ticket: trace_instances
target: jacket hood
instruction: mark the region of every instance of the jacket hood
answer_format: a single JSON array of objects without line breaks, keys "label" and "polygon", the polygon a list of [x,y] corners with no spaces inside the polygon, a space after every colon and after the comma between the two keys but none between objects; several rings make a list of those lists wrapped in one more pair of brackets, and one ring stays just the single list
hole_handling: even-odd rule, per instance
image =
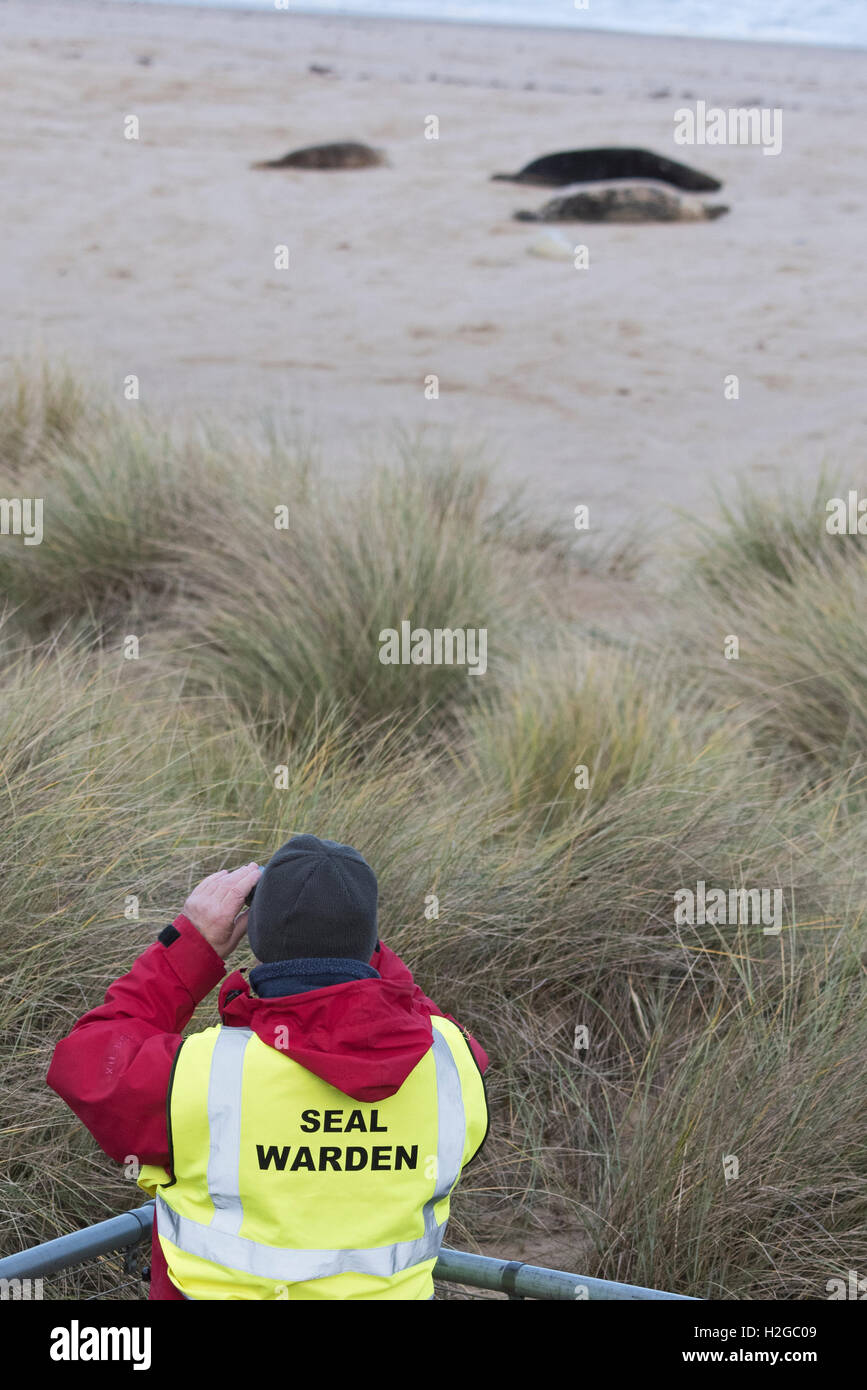
[{"label": "jacket hood", "polygon": [[219,998],[219,1013],[224,1026],[249,1027],[263,1042],[288,1056],[348,1096],[363,1103],[382,1100],[396,1093],[432,1045],[432,1027],[429,1016],[416,1004],[411,984],[374,978],[356,980],[298,994],[268,999],[252,995],[245,973],[239,969],[223,980]]}]

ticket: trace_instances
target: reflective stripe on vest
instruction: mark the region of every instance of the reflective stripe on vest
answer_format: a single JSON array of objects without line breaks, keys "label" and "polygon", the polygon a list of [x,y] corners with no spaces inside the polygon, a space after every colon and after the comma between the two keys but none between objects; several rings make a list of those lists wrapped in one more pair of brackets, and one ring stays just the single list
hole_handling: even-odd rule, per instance
[{"label": "reflective stripe on vest", "polygon": [[438,1256],[446,1225],[437,1223],[435,1207],[451,1190],[460,1176],[466,1133],[466,1120],[459,1072],[448,1043],[434,1025],[432,1030],[437,1094],[437,1178],[434,1192],[423,1207],[424,1235],[416,1239],[374,1248],[354,1249],[296,1250],[267,1246],[239,1235],[243,1214],[239,1179],[242,1078],[245,1051],[254,1033],[248,1029],[222,1027],[213,1050],[208,1091],[210,1146],[207,1179],[215,1214],[207,1226],[175,1212],[157,1191],[156,1200],[158,1234],[191,1255],[264,1279],[298,1282],[348,1273],[387,1277]]}]

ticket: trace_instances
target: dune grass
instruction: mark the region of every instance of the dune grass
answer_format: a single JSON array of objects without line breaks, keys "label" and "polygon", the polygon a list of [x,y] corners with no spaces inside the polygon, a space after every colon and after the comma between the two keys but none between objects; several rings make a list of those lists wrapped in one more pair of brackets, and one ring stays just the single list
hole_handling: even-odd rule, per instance
[{"label": "dune grass", "polygon": [[[515,1238],[560,1239],[560,1267],[715,1298],[824,1298],[827,1279],[866,1265],[867,1170],[863,1158],[867,872],[865,866],[864,554],[852,538],[835,547],[813,527],[814,497],[791,500],[792,523],[764,526],[756,506],[724,514],[700,575],[691,556],[641,640],[564,620],[563,586],[580,596],[584,567],[568,534],[542,527],[479,466],[409,453],[336,496],[304,456],[275,438],[171,430],[103,408],[68,378],[49,374],[8,387],[0,417],[4,495],[44,488],[46,537],[40,547],[0,538],[0,866],[3,880],[0,1249],[13,1250],[138,1203],[140,1195],[43,1083],[54,1044],[178,911],[192,884],[215,868],[265,856],[296,831],[355,843],[379,875],[381,935],[402,954],[427,992],[475,1033],[490,1054],[491,1138],[457,1191],[450,1242],[507,1255]],[[454,667],[382,666],[378,633],[406,618],[418,627],[487,627],[490,664],[481,678]],[[780,888],[785,907],[779,935],[751,923],[675,922],[674,894],[701,881],[723,888]],[[47,1296],[110,1295],[120,1276],[105,1266],[51,1281]],[[740,659],[724,661],[722,638],[739,634]],[[214,999],[200,1007],[193,1027],[214,1021]],[[727,1180],[722,1161],[734,1155],[740,1174]]]},{"label": "dune grass", "polygon": [[832,498],[846,499],[856,480],[847,480],[823,465],[813,486],[793,486],[783,474],[760,491],[751,480],[739,478],[732,494],[726,498],[717,490],[717,515],[712,523],[700,523],[684,517],[690,538],[682,554],[683,581],[691,587],[698,582],[723,594],[744,593],[755,580],[773,581],[781,586],[791,582],[807,567],[813,569],[837,560],[842,550],[855,557],[863,553],[863,536],[852,534],[837,535],[828,530],[830,515],[827,505]]},{"label": "dune grass", "polygon": [[[357,724],[393,717],[424,724],[474,700],[486,680],[493,683],[517,659],[530,615],[539,556],[522,554],[505,518],[492,501],[490,482],[482,470],[412,459],[373,471],[358,488],[336,494],[323,487],[297,501],[288,487],[273,494],[274,506],[288,505],[289,527],[275,528],[273,509],[263,509],[249,526],[225,526],[218,547],[201,547],[190,557],[197,587],[182,618],[198,649],[197,669],[202,679],[229,693],[247,717],[275,719],[289,730],[318,711],[338,709]],[[487,632],[488,667],[483,679],[453,665],[385,664],[381,659],[386,631],[399,632],[405,620],[416,630],[457,629]]]},{"label": "dune grass", "polygon": [[55,363],[18,360],[0,381],[0,462],[6,479],[17,480],[27,467],[39,461],[51,450],[83,443],[89,432],[99,429],[105,407],[68,363]]},{"label": "dune grass", "polygon": [[867,624],[863,621],[867,596],[867,535],[827,535],[814,497],[803,510],[810,517],[814,548],[809,550],[806,531],[801,531],[797,547],[788,534],[775,549],[757,550],[753,532],[757,525],[754,512],[743,522],[747,534],[740,538],[729,515],[727,537],[722,544],[719,578],[708,584],[699,573],[693,587],[693,599],[675,605],[668,637],[685,678],[703,683],[708,699],[752,727],[756,743],[799,777],[809,770],[817,779],[858,764],[867,749]]},{"label": "dune grass", "polygon": [[515,667],[508,682],[465,716],[462,751],[471,765],[475,793],[481,787],[498,792],[519,823],[548,830],[565,822],[580,823],[619,791],[640,786],[665,777],[700,751],[703,741],[698,696],[674,682],[664,664],[645,661],[635,651],[548,641],[547,648]]}]

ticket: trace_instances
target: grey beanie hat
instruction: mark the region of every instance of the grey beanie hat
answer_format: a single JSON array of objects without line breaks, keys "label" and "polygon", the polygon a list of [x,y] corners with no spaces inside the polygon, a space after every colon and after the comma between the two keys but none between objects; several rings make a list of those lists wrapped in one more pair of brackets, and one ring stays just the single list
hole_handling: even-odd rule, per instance
[{"label": "grey beanie hat", "polygon": [[293,836],[268,862],[255,888],[248,918],[248,939],[255,956],[264,963],[307,957],[325,958],[350,957],[368,964],[377,944],[377,878],[361,854],[352,847],[306,834]]}]

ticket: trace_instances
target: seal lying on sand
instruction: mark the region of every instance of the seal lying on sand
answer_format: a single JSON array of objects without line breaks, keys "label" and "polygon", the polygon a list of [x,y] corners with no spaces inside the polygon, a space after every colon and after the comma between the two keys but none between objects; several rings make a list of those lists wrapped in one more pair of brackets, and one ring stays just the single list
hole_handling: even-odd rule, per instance
[{"label": "seal lying on sand", "polygon": [[562,222],[571,221],[625,223],[714,220],[730,210],[724,205],[709,206],[696,199],[684,198],[661,187],[638,185],[604,186],[595,189],[578,191],[554,198],[536,212],[520,211],[513,214],[516,220],[528,222]]},{"label": "seal lying on sand", "polygon": [[383,165],[386,161],[382,152],[361,143],[351,142],[342,142],[306,147],[291,152],[279,159],[254,163],[251,167],[256,169],[267,168],[333,169],[353,169]]},{"label": "seal lying on sand", "polygon": [[645,150],[629,148],[601,148],[560,152],[536,159],[515,174],[494,174],[491,179],[557,187],[583,182],[592,182],[610,179],[655,179],[688,191],[718,191],[722,186],[719,181],[687,166]]}]

